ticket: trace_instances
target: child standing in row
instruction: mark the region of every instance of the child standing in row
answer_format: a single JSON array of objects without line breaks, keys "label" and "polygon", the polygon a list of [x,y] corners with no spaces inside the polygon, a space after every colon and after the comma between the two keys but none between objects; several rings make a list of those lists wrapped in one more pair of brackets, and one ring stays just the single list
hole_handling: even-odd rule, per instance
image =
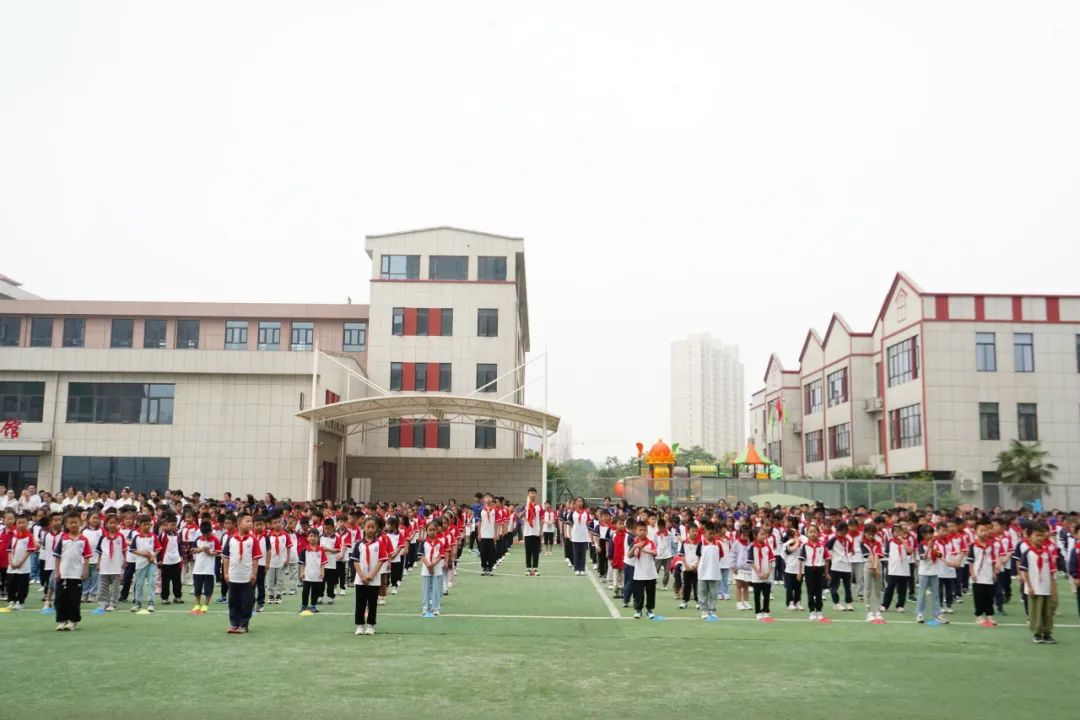
[{"label": "child standing in row", "polygon": [[698,569],[702,553],[699,535],[699,528],[695,525],[691,525],[687,532],[687,536],[682,548],[683,563],[681,577],[681,601],[679,605],[679,609],[685,609],[692,594],[699,608],[701,607],[700,596],[698,592]]},{"label": "child standing in row", "polygon": [[6,587],[9,601],[8,608],[12,610],[19,610],[23,608],[27,599],[33,554],[37,551],[37,545],[31,532],[27,529],[28,521],[26,517],[17,517],[15,521],[14,533],[11,537],[8,551],[10,560]]},{"label": "child standing in row", "polygon": [[975,540],[969,548],[967,557],[970,585],[973,594],[975,615],[977,624],[987,627],[997,626],[994,616],[995,593],[998,585],[998,576],[1006,561],[1006,557],[1000,554],[1000,546],[992,539],[992,525],[989,520],[981,519],[975,524]]},{"label": "child standing in row", "polygon": [[213,527],[211,521],[203,520],[199,527],[200,535],[196,536],[191,542],[193,590],[195,606],[191,614],[204,614],[209,611],[209,603],[214,591],[214,577],[216,560],[221,552],[221,545],[218,539],[213,533]]},{"label": "child standing in row", "polygon": [[1019,569],[1023,588],[1028,599],[1029,625],[1035,644],[1056,644],[1053,634],[1054,612],[1057,604],[1056,585],[1054,574],[1056,566],[1054,548],[1047,540],[1048,529],[1045,523],[1039,522],[1031,526],[1030,533],[1020,552]]},{"label": "child standing in row", "polygon": [[308,532],[305,546],[298,553],[299,571],[301,575],[302,589],[301,594],[302,598],[301,613],[307,612],[314,613],[319,612],[317,606],[325,580],[325,571],[328,564],[328,557],[326,552],[319,542],[320,532],[312,527]]},{"label": "child standing in row", "polygon": [[124,569],[127,543],[124,537],[119,531],[119,519],[114,511],[106,516],[105,529],[98,542],[96,553],[99,559],[98,564],[99,581],[97,598],[101,610],[107,612],[115,611],[119,596]]},{"label": "child standing in row", "polygon": [[699,545],[697,551],[700,556],[697,568],[698,582],[697,592],[702,614],[701,619],[706,620],[716,617],[717,601],[719,594],[721,576],[722,572],[721,561],[724,555],[724,550],[717,536],[717,528],[711,524],[705,524],[705,542]]},{"label": "child standing in row", "polygon": [[443,558],[444,554],[443,544],[439,541],[437,528],[433,524],[426,527],[426,538],[420,549],[422,595],[422,616],[438,616],[440,612],[442,592],[442,579],[444,564]]},{"label": "child standing in row", "polygon": [[756,540],[750,549],[751,583],[753,588],[755,615],[757,620],[767,620],[771,618],[770,611],[770,603],[772,579],[775,560],[775,554],[769,542],[770,531],[763,526],[757,530]]},{"label": "child standing in row", "polygon": [[353,545],[349,558],[355,573],[356,603],[354,617],[356,628],[354,635],[374,635],[377,618],[377,610],[381,580],[381,570],[387,559],[384,547],[377,536],[378,527],[375,518],[369,518],[364,522],[362,539]]},{"label": "child standing in row", "polygon": [[785,591],[785,605],[789,611],[804,611],[801,601],[802,588],[800,558],[802,554],[803,539],[793,524],[790,524],[781,547],[781,554],[783,558]]},{"label": "child standing in row", "polygon": [[805,575],[808,601],[809,617],[810,621],[819,621],[824,619],[823,612],[823,590],[829,578],[827,565],[829,554],[824,544],[820,540],[820,531],[817,525],[810,525],[807,529],[807,541],[803,546],[799,564],[800,570],[799,581]]},{"label": "child standing in row", "polygon": [[863,571],[861,586],[867,611],[866,622],[872,622],[882,620],[880,611],[883,585],[882,560],[884,554],[880,543],[876,537],[876,532],[874,524],[867,524],[864,529],[861,544],[861,548]]},{"label": "child standing in row", "polygon": [[89,540],[81,535],[81,517],[76,513],[72,513],[65,518],[66,532],[62,534],[54,549],[56,581],[56,607],[57,631],[74,631],[81,620],[81,606],[83,581],[88,577],[90,560],[93,554]]},{"label": "child standing in row", "polygon": [[939,595],[939,569],[943,559],[943,550],[936,538],[934,529],[929,526],[923,526],[919,532],[920,541],[917,552],[918,562],[918,576],[916,618],[916,623],[924,623],[925,617],[926,593],[930,592],[932,596],[932,607],[934,619],[940,623],[948,622],[941,614]]},{"label": "child standing in row", "polygon": [[637,528],[637,539],[627,556],[635,560],[633,596],[634,600],[634,619],[641,619],[643,606],[646,611],[649,619],[655,618],[654,612],[657,578],[655,559],[656,553],[656,544],[648,538],[648,524],[643,522]]}]

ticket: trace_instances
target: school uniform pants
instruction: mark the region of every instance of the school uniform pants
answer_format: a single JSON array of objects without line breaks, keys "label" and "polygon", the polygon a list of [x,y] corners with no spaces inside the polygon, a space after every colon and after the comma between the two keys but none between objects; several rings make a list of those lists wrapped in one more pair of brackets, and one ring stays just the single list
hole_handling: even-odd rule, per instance
[{"label": "school uniform pants", "polygon": [[938,588],[939,580],[937,575],[932,575],[922,574],[918,577],[916,612],[919,615],[924,615],[926,607],[926,595],[928,590],[932,597],[932,614],[935,618],[941,614],[941,608],[939,600]]},{"label": "school uniform pants", "polygon": [[285,576],[286,570],[284,564],[283,566],[267,568],[266,579],[267,592],[271,598],[278,598],[283,594],[285,583]]},{"label": "school uniform pants", "polygon": [[369,625],[373,626],[376,624],[377,608],[377,603],[379,595],[379,585],[356,585],[356,601],[354,617],[354,625]]},{"label": "school uniform pants", "polygon": [[479,547],[482,569],[484,572],[491,572],[494,568],[496,557],[495,538],[479,538]]},{"label": "school uniform pants", "polygon": [[719,592],[719,580],[699,579],[697,588],[698,600],[702,606],[702,610],[714,615],[717,607],[717,600]]},{"label": "school uniform pants", "polygon": [[891,573],[888,577],[882,603],[882,606],[888,609],[892,601],[894,594],[896,595],[896,608],[904,608],[907,598],[907,591],[909,578],[907,576],[891,575]]},{"label": "school uniform pants", "polygon": [[959,578],[943,578],[939,576],[939,585],[938,589],[939,597],[939,602],[942,607],[947,607],[951,608],[955,599],[959,597]]},{"label": "school uniform pants", "polygon": [[145,566],[135,571],[134,580],[133,598],[135,604],[147,604],[152,605],[154,598],[155,582],[157,575],[157,565],[150,563]]},{"label": "school uniform pants", "polygon": [[335,589],[337,586],[337,574],[336,563],[333,568],[329,563],[324,570],[324,586],[325,584],[324,594],[329,600],[333,600],[335,597]]},{"label": "school uniform pants", "polygon": [[122,579],[122,575],[118,574],[100,574],[97,597],[101,608],[111,607],[115,607],[118,601]]},{"label": "school uniform pants", "polygon": [[808,602],[808,610],[811,612],[822,612],[823,605],[824,567],[809,566],[805,568],[804,573],[805,578]]},{"label": "school uniform pants", "polygon": [[635,566],[627,564],[624,568],[624,574],[622,598],[625,606],[629,603],[633,596],[634,576]]},{"label": "school uniform pants", "polygon": [[555,533],[553,532],[543,532],[543,544],[549,552],[554,543]]},{"label": "school uniform pants", "polygon": [[312,607],[316,605],[321,594],[323,585],[323,581],[310,581],[304,580],[301,593],[302,599],[302,608]]},{"label": "school uniform pants", "polygon": [[31,577],[29,573],[9,573],[6,588],[9,602],[13,602],[22,604],[26,602]]},{"label": "school uniform pants", "polygon": [[657,582],[655,578],[650,580],[635,580],[633,584],[633,589],[634,607],[636,612],[640,612],[644,608],[650,612],[655,608],[655,602],[656,588]]},{"label": "school uniform pants", "polygon": [[785,604],[788,606],[801,603],[802,588],[802,584],[797,575],[798,574],[785,572],[784,576],[785,586]]},{"label": "school uniform pants", "polygon": [[869,611],[876,612],[881,605],[883,585],[883,578],[879,569],[878,575],[873,574],[868,563],[864,563],[863,573],[861,586],[863,590],[863,597]]},{"label": "school uniform pants", "polygon": [[992,617],[994,614],[995,584],[987,584],[973,583],[971,586],[973,591],[974,613],[976,617]]},{"label": "school uniform pants", "polygon": [[587,542],[572,542],[573,558],[573,569],[577,572],[585,572],[586,553],[589,543]]},{"label": "school uniform pants", "polygon": [[[336,570],[335,575],[337,579],[339,588],[343,593],[346,589],[346,581],[347,577],[346,564],[343,560],[336,563]],[[350,563],[348,568],[350,575],[355,572]]]},{"label": "school uniform pants", "polygon": [[58,579],[55,603],[56,617],[57,623],[68,622],[77,623],[81,621],[81,604],[83,583],[81,579]]},{"label": "school uniform pants", "polygon": [[657,558],[655,561],[657,574],[663,576],[662,585],[665,590],[670,580],[670,566],[671,558]]},{"label": "school uniform pants", "polygon": [[856,592],[861,598],[863,595],[863,590],[862,586],[864,575],[864,562],[851,562],[851,580],[854,592]]},{"label": "school uniform pants", "polygon": [[729,589],[731,572],[731,568],[721,568],[721,574],[719,590],[720,595],[726,598],[729,596]]},{"label": "school uniform pants", "polygon": [[1035,635],[1052,635],[1056,602],[1056,598],[1048,595],[1029,595],[1028,600],[1029,628]]},{"label": "school uniform pants", "polygon": [[172,593],[177,601],[182,600],[181,579],[182,566],[179,562],[175,564],[163,564],[161,567],[161,596],[163,600],[168,600],[171,586]]},{"label": "school uniform pants", "polygon": [[524,537],[525,549],[525,561],[527,570],[534,570],[538,569],[541,549],[541,539],[539,535],[530,535]]},{"label": "school uniform pants", "polygon": [[421,576],[422,594],[422,613],[430,613],[440,609],[441,605],[442,589],[442,581],[443,579],[441,574],[434,574]]},{"label": "school uniform pants", "polygon": [[298,563],[290,563],[285,564],[284,585],[285,590],[291,595],[295,595],[298,587]]},{"label": "school uniform pants", "polygon": [[123,577],[118,602],[124,602],[128,600],[132,583],[135,575],[135,566],[134,562],[125,562],[124,566]]},{"label": "school uniform pants", "polygon": [[398,587],[403,579],[404,561],[402,560],[390,563],[390,573],[389,582],[392,587]]},{"label": "school uniform pants", "polygon": [[616,597],[621,597],[624,582],[623,573],[623,568],[617,568],[611,567],[609,573],[608,581],[609,583],[609,589],[613,590]]},{"label": "school uniform pants", "polygon": [[755,613],[770,613],[771,582],[756,582],[752,583],[755,609]]},{"label": "school uniform pants", "polygon": [[97,564],[93,563],[89,565],[87,578],[83,584],[83,597],[90,599],[96,599],[99,591],[99,570]]},{"label": "school uniform pants", "polygon": [[247,628],[251,619],[254,607],[255,589],[253,584],[249,582],[229,582],[228,600],[230,627]]},{"label": "school uniform pants", "polygon": [[607,551],[607,541],[600,541],[597,551],[597,572],[599,577],[605,577],[608,571],[609,565],[609,561]]},{"label": "school uniform pants", "polygon": [[193,574],[193,593],[196,598],[201,597],[207,600],[213,595],[214,589],[214,576],[211,574]]},{"label": "school uniform pants", "polygon": [[693,570],[683,569],[681,581],[681,596],[684,603],[689,601],[692,594],[695,602],[699,601],[698,588],[698,573],[696,569]]},{"label": "school uniform pants", "polygon": [[849,571],[834,571],[831,573],[830,584],[830,592],[832,600],[834,604],[839,604],[840,600],[839,589],[842,582],[844,588],[845,604],[851,604],[853,599],[851,588],[852,573]]}]

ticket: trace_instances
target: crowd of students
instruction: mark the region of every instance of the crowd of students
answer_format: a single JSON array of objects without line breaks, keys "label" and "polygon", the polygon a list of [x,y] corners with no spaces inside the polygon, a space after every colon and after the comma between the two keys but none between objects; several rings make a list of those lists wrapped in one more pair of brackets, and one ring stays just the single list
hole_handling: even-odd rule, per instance
[{"label": "crowd of students", "polygon": [[700,505],[689,508],[632,508],[623,502],[590,508],[582,497],[554,509],[531,489],[520,504],[477,492],[474,503],[287,503],[273,497],[207,500],[179,492],[136,498],[125,491],[110,504],[73,502],[56,510],[51,502],[20,502],[3,509],[0,527],[0,580],[9,602],[4,612],[23,610],[32,583],[41,589],[45,612],[55,612],[58,632],[77,628],[83,604],[97,604],[96,614],[111,613],[130,601],[130,612],[152,614],[156,604],[184,604],[184,587],[192,587],[194,615],[206,614],[212,603],[228,604],[229,634],[248,633],[254,614],[299,594],[299,614],[312,615],[355,586],[355,635],[374,635],[379,609],[418,565],[422,589],[421,615],[437,618],[456,578],[456,565],[466,547],[479,556],[482,577],[493,577],[517,539],[524,543],[525,575],[540,576],[540,559],[561,543],[565,560],[575,576],[585,576],[589,564],[626,608],[633,602],[634,618],[655,617],[657,590],[673,591],[680,610],[693,601],[703,620],[716,620],[718,603],[733,599],[736,611],[753,611],[756,619],[771,623],[774,594],[782,584],[785,609],[825,623],[826,592],[835,612],[854,612],[857,597],[871,623],[881,623],[891,606],[900,614],[914,601],[916,622],[943,623],[970,594],[977,624],[993,627],[1011,599],[1016,578],[1035,643],[1054,643],[1054,616],[1058,610],[1057,574],[1067,574],[1075,592],[1080,586],[1080,518],[1074,513],[951,512],[849,508]]}]

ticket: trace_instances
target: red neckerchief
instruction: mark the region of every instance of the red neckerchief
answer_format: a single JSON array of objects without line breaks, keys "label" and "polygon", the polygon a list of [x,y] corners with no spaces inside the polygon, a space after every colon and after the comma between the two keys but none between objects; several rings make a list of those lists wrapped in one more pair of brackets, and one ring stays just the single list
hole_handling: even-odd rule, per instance
[{"label": "red neckerchief", "polygon": [[108,541],[108,555],[111,560],[113,553],[113,544],[116,539],[122,537],[118,531],[115,536],[110,536],[106,530],[103,534],[103,538]]},{"label": "red neckerchief", "polygon": [[526,516],[528,525],[532,525],[534,523],[534,519],[536,514],[536,507],[535,503],[530,502],[527,506],[527,511]]},{"label": "red neckerchief", "polygon": [[901,553],[901,560],[903,560],[904,555],[908,554],[907,545],[903,542],[899,542],[894,538],[891,542],[898,547]]},{"label": "red neckerchief", "polygon": [[[772,549],[767,543],[759,543],[755,541],[754,545],[755,551],[755,570],[758,577],[766,577],[767,565],[770,564],[774,556]],[[765,556],[765,563],[761,563],[763,553]]]},{"label": "red neckerchief", "polygon": [[578,515],[578,520],[587,527],[591,518],[590,514],[587,509],[583,509],[585,510],[579,511],[575,510],[574,513]]},{"label": "red neckerchief", "polygon": [[274,545],[274,551],[275,555],[280,554],[280,539],[283,534],[281,531],[274,531],[270,534],[273,539]]},{"label": "red neckerchief", "polygon": [[241,535],[238,530],[234,535],[233,539],[237,540],[239,545],[239,554],[237,560],[242,562],[243,555],[243,551],[244,543],[249,537],[253,537],[250,534],[246,535]]},{"label": "red neckerchief", "polygon": [[808,560],[808,564],[812,567],[818,566],[815,564],[817,552],[820,548],[823,553],[823,544],[819,541],[812,542],[808,540],[806,543],[806,547],[811,549]]},{"label": "red neckerchief", "polygon": [[429,549],[427,555],[429,564],[433,564],[435,560],[436,549],[440,550],[440,556],[441,554],[441,549],[439,541],[435,540],[436,541],[428,541]]},{"label": "red neckerchief", "polygon": [[849,534],[842,536],[836,536],[836,538],[841,544],[846,554],[850,557],[853,552],[854,547],[854,543]]},{"label": "red neckerchief", "polygon": [[1041,576],[1043,569],[1045,556],[1048,565],[1052,565],[1050,561],[1052,554],[1049,544],[1044,542],[1043,546],[1036,546],[1033,544],[1029,543],[1029,550],[1036,554],[1037,568],[1038,572]]},{"label": "red neckerchief", "polygon": [[370,549],[371,545],[375,544],[375,545],[379,544],[379,538],[375,538],[370,541],[366,540],[366,539],[362,541],[365,551],[365,567],[371,568]]},{"label": "red neckerchief", "polygon": [[992,542],[988,543],[983,543],[977,540],[976,541],[973,546],[982,550],[980,561],[976,569],[976,575],[980,572],[985,564],[988,554],[992,561],[996,561],[995,552],[996,545]]}]

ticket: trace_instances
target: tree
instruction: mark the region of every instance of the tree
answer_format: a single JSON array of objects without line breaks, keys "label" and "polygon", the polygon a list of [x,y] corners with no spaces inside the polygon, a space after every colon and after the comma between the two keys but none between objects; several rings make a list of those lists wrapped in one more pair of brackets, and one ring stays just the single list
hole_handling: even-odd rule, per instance
[{"label": "tree", "polygon": [[591,460],[587,459],[569,459],[560,464],[559,468],[564,477],[581,478],[590,478],[595,477],[597,470],[595,463]]},{"label": "tree", "polygon": [[616,479],[639,474],[639,465],[636,457],[632,457],[625,461],[620,461],[616,456],[610,456],[605,459],[604,465],[596,473],[597,477]]},{"label": "tree", "polygon": [[1022,502],[1028,502],[1040,497],[1043,491],[1041,486],[1047,483],[1058,468],[1055,464],[1047,462],[1050,453],[1043,449],[1040,442],[1026,444],[1014,438],[1007,449],[997,455],[998,474],[1002,483],[1016,485],[1013,489],[1013,496]]},{"label": "tree", "polygon": [[681,466],[698,465],[714,465],[718,462],[716,456],[710,453],[700,446],[696,445],[688,449],[680,447],[677,453],[676,458],[677,464]]},{"label": "tree", "polygon": [[840,480],[865,480],[877,478],[874,468],[867,466],[853,466],[851,467],[841,467],[836,469],[831,473],[833,479]]},{"label": "tree", "polygon": [[[730,468],[733,464],[738,456],[738,453],[734,451],[726,451],[721,457],[717,463],[726,468]],[[773,462],[777,462],[778,458],[770,458]]]}]

